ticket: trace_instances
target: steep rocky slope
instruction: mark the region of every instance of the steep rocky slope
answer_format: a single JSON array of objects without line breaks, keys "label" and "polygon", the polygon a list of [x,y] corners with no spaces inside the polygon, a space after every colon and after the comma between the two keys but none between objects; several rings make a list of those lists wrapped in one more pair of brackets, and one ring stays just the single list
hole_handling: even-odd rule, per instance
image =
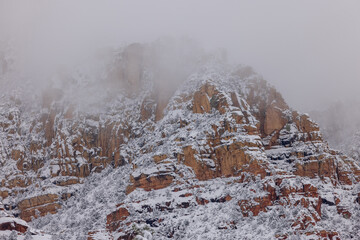
[{"label": "steep rocky slope", "polygon": [[255,239],[292,239],[297,237],[312,239],[355,239],[360,233],[358,222],[360,218],[360,168],[354,160],[329,148],[323,140],[318,127],[309,117],[290,109],[279,93],[248,67],[230,67],[220,59],[207,57],[196,61],[178,61],[161,54],[155,46],[133,44],[121,50],[101,81],[93,80],[81,73],[61,76],[61,84],[51,85],[40,93],[34,89],[31,99],[28,94],[31,86],[9,91],[1,96],[0,119],[1,198],[10,212],[37,228],[52,234],[54,239]]}]

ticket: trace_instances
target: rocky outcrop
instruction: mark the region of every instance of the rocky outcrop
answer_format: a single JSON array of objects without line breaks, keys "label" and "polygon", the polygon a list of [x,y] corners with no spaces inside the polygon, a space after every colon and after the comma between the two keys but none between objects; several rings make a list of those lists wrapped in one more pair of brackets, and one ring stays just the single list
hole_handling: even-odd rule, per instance
[{"label": "rocky outcrop", "polygon": [[198,180],[205,180],[212,179],[218,177],[224,177],[237,176],[244,172],[249,172],[255,175],[261,175],[263,178],[267,173],[266,169],[266,164],[261,162],[256,161],[252,161],[251,156],[246,154],[244,150],[244,145],[240,143],[236,143],[228,146],[214,146],[218,147],[214,150],[214,155],[212,160],[216,165],[207,165],[206,162],[196,160],[196,157],[198,153],[190,147],[186,147],[183,149],[184,155],[178,155],[178,159],[186,165],[192,168]]},{"label": "rocky outcrop", "polygon": [[114,212],[107,216],[107,229],[110,231],[116,231],[120,227],[120,223],[126,220],[127,217],[131,215],[130,214],[129,211],[125,208],[119,208]]},{"label": "rocky outcrop", "polygon": [[141,188],[147,191],[155,190],[164,188],[168,186],[172,183],[174,178],[172,175],[168,174],[161,174],[163,173],[152,176],[148,176],[142,173],[139,177],[135,177],[131,176],[130,180],[132,184],[128,186],[127,191],[128,194],[135,190],[137,188]]},{"label": "rocky outcrop", "polygon": [[0,231],[14,231],[22,233],[24,233],[27,231],[28,227],[26,223],[20,222],[17,219],[13,218],[6,218],[2,217],[4,218],[0,218]]},{"label": "rocky outcrop", "polygon": [[18,219],[13,216],[6,211],[2,203],[0,203],[0,236],[2,236],[2,231],[15,231],[19,233],[25,233],[29,227],[26,222],[20,219]]},{"label": "rocky outcrop", "polygon": [[263,123],[264,129],[264,134],[269,135],[273,133],[274,131],[278,131],[282,129],[285,125],[288,122],[283,117],[282,109],[277,108],[276,106],[270,105],[266,110],[265,114],[265,118]]},{"label": "rocky outcrop", "polygon": [[48,194],[44,195],[38,196],[28,199],[22,200],[18,205],[20,212],[20,216],[23,220],[27,221],[31,221],[33,217],[34,218],[37,218],[43,216],[47,214],[53,214],[57,212],[57,208],[58,209],[61,207],[58,201],[59,199],[58,195],[54,194]]},{"label": "rocky outcrop", "polygon": [[208,95],[201,91],[194,93],[193,113],[209,113],[211,109],[210,104],[210,102],[208,98]]}]

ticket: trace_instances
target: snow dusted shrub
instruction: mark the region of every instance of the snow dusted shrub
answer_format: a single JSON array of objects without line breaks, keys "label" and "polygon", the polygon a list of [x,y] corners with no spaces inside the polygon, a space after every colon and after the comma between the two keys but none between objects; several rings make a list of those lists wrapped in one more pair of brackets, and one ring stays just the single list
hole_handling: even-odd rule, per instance
[{"label": "snow dusted shrub", "polygon": [[297,207],[296,207],[292,209],[291,213],[294,219],[295,218],[298,216],[299,212],[299,208]]},{"label": "snow dusted shrub", "polygon": [[332,220],[333,224],[333,225],[337,226],[338,224],[339,226],[342,221],[341,217],[340,217],[337,215],[335,215]]},{"label": "snow dusted shrub", "polygon": [[80,232],[78,232],[76,236],[76,239],[79,240],[87,240],[87,236],[85,236]]},{"label": "snow dusted shrub", "polygon": [[51,236],[51,240],[61,240],[61,238],[57,235],[55,234]]},{"label": "snow dusted shrub", "polygon": [[168,189],[166,191],[166,195],[167,199],[171,199],[172,195],[171,191]]},{"label": "snow dusted shrub", "polygon": [[39,210],[37,209],[35,209],[35,215],[38,219],[41,215],[41,214]]},{"label": "snow dusted shrub", "polygon": [[9,236],[8,240],[17,240],[18,239],[18,235],[16,231],[12,231],[10,235]]},{"label": "snow dusted shrub", "polygon": [[149,226],[145,224],[140,226],[136,224],[133,224],[132,227],[132,231],[136,236],[135,240],[136,239],[141,240],[151,240],[153,239],[152,236],[154,232]]},{"label": "snow dusted shrub", "polygon": [[138,234],[135,238],[135,240],[152,240],[153,238],[151,233],[145,230],[143,233],[143,236],[139,235]]},{"label": "snow dusted shrub", "polygon": [[31,228],[28,228],[25,234],[24,240],[33,240],[33,235],[32,237],[31,233],[29,229]]},{"label": "snow dusted shrub", "polygon": [[294,235],[290,235],[289,238],[289,240],[301,240],[301,237],[295,233]]},{"label": "snow dusted shrub", "polygon": [[257,219],[259,224],[265,224],[265,223],[267,219],[267,217],[265,213],[261,212],[258,216],[258,218]]},{"label": "snow dusted shrub", "polygon": [[37,229],[39,229],[43,227],[48,224],[51,218],[50,214],[45,216],[40,218],[32,218],[32,226]]},{"label": "snow dusted shrub", "polygon": [[184,224],[185,226],[189,226],[190,222],[186,219],[185,221],[184,219]]}]

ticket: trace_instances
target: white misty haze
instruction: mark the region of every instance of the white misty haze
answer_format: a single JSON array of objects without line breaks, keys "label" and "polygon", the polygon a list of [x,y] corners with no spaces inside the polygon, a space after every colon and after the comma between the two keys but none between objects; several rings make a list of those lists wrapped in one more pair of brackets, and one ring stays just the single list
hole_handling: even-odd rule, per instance
[{"label": "white misty haze", "polygon": [[127,42],[149,42],[164,36],[184,36],[195,39],[206,49],[222,48],[226,50],[231,61],[252,66],[280,91],[291,106],[303,111],[307,111],[326,107],[329,102],[351,99],[360,100],[358,92],[360,84],[360,2],[355,0],[339,1],[324,0],[312,1],[294,1],[290,0],[276,1],[237,1],[233,0],[221,1],[198,0],[194,1],[168,1],[164,0],[142,1],[137,0],[127,1],[48,1],[44,0],[32,1],[12,1],[0,0],[0,43],[12,41],[20,55],[24,66],[30,70],[39,69],[46,71],[52,71],[60,65],[70,65],[76,63],[97,49],[106,46],[114,46]]}]

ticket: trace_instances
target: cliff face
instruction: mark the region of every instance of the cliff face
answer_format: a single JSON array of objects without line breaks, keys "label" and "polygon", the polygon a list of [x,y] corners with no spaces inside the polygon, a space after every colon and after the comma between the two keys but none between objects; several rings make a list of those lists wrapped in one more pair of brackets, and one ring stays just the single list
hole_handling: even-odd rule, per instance
[{"label": "cliff face", "polygon": [[104,82],[110,91],[98,100],[102,102],[97,111],[85,111],[82,104],[67,101],[69,92],[54,88],[44,91],[35,106],[28,107],[18,96],[3,94],[0,109],[1,198],[9,210],[31,224],[61,238],[79,239],[86,236],[90,239],[132,239],[139,236],[149,239],[189,239],[200,236],[205,239],[284,239],[296,236],[315,238],[346,239],[360,234],[357,223],[359,219],[360,169],[355,161],[331,149],[324,143],[318,127],[309,117],[290,109],[279,93],[248,68],[232,68],[218,61],[206,63],[175,87],[164,87],[162,79],[170,74],[150,73],[154,66],[149,59],[147,46],[137,44],[128,46],[122,53],[110,75],[114,77]]}]

